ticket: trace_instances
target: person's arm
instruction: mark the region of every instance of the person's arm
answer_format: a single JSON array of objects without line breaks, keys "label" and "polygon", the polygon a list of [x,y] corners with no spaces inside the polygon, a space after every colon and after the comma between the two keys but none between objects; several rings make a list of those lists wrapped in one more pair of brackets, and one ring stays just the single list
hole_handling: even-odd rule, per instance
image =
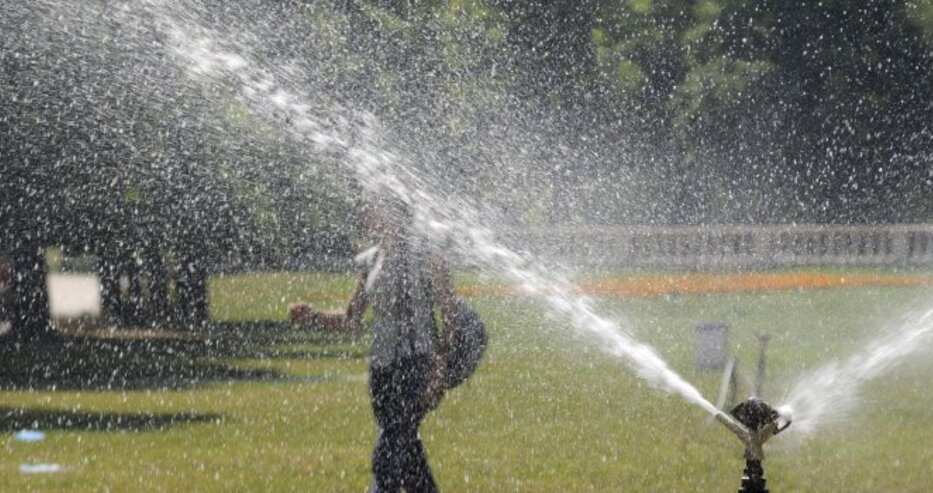
[{"label": "person's arm", "polygon": [[311,325],[321,327],[329,331],[338,332],[354,330],[360,326],[364,313],[368,305],[365,290],[366,275],[364,273],[357,282],[347,306],[343,311],[328,311],[318,310],[305,303],[297,303],[290,305],[289,310],[290,319],[294,323]]},{"label": "person's arm", "polygon": [[427,406],[432,409],[438,404],[445,391],[445,380],[450,358],[450,349],[454,335],[459,327],[459,321],[457,315],[457,300],[446,263],[440,262],[432,267],[431,278],[435,301],[440,313],[442,321],[438,341],[438,346],[434,361],[434,367],[428,382],[424,397]]},{"label": "person's arm", "polygon": [[433,270],[433,287],[436,303],[442,317],[441,343],[445,352],[449,349],[450,345],[455,333],[460,329],[459,324],[459,313],[458,304],[460,303],[455,293],[448,266],[444,261],[438,261]]}]

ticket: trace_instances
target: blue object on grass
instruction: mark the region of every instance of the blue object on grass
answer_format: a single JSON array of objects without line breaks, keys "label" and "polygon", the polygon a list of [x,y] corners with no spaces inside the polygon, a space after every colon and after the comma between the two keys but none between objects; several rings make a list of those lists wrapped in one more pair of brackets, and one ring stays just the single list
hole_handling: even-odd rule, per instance
[{"label": "blue object on grass", "polygon": [[44,474],[59,473],[64,471],[64,468],[59,464],[48,463],[30,464],[24,464],[19,465],[19,472],[25,474]]},{"label": "blue object on grass", "polygon": [[45,438],[46,434],[43,432],[36,430],[22,430],[14,434],[14,439],[18,441],[29,442],[36,442],[41,441]]}]

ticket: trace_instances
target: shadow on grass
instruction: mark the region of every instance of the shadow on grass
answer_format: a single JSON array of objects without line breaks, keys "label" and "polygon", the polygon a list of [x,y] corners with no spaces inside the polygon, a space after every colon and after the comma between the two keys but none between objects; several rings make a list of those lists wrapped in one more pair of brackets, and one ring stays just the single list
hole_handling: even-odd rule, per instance
[{"label": "shadow on grass", "polygon": [[[128,331],[64,333],[43,340],[27,341],[0,338],[0,390],[101,390],[182,389],[219,382],[292,380],[290,376],[272,369],[244,368],[235,366],[226,360],[239,359],[286,359],[363,358],[366,352],[358,335],[325,334],[296,330],[286,323],[216,323],[205,329],[182,331]],[[301,345],[314,345],[310,350]]]},{"label": "shadow on grass", "polygon": [[176,425],[194,423],[218,423],[222,421],[222,416],[218,414],[176,413],[105,413],[56,410],[28,409],[0,407],[0,433],[7,433],[25,429],[92,431],[120,432],[157,431]]},{"label": "shadow on grass", "polygon": [[291,324],[276,322],[225,322],[212,325],[212,332],[221,342],[218,346],[224,357],[244,359],[363,359],[369,354],[369,347],[365,335],[359,332],[351,333],[329,333],[294,328]]},{"label": "shadow on grass", "polygon": [[368,351],[363,349],[342,349],[320,348],[322,349],[308,350],[270,349],[250,351],[244,354],[243,357],[254,359],[342,359],[360,359],[364,358],[368,355]]}]

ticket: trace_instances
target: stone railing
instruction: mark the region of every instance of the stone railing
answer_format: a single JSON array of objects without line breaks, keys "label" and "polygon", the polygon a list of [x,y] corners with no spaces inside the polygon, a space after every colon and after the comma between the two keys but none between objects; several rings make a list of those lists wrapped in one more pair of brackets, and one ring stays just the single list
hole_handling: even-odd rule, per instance
[{"label": "stone railing", "polygon": [[591,267],[669,267],[693,269],[731,267],[763,268],[789,266],[933,266],[933,224],[911,224],[905,225],[854,226],[820,225],[699,226],[691,227],[561,226],[527,229],[514,234],[515,245],[530,252],[573,265]]}]

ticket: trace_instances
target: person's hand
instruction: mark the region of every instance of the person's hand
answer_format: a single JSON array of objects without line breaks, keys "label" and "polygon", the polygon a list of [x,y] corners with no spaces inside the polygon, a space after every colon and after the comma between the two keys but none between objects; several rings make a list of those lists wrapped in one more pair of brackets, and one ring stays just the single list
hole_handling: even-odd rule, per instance
[{"label": "person's hand", "polygon": [[314,312],[311,306],[306,303],[294,303],[289,306],[289,317],[291,322],[303,324],[310,323],[314,318]]}]

